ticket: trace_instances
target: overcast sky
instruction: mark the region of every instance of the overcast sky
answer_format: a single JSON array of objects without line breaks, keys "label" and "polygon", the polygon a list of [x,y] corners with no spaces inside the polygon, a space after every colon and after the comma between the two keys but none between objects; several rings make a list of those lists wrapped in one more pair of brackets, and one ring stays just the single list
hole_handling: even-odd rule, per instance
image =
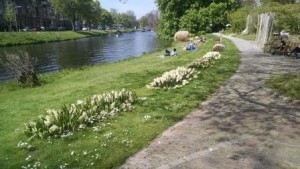
[{"label": "overcast sky", "polygon": [[[118,10],[118,13],[122,13],[127,11],[130,10],[134,11],[135,15],[136,15],[137,19],[139,19],[146,14],[153,10],[156,10],[157,8],[155,3],[153,2],[156,0],[127,0],[127,2],[125,3],[123,3],[118,0],[100,0],[100,3],[101,7],[110,11],[111,8],[113,8]],[[123,1],[125,0],[121,0]]]}]

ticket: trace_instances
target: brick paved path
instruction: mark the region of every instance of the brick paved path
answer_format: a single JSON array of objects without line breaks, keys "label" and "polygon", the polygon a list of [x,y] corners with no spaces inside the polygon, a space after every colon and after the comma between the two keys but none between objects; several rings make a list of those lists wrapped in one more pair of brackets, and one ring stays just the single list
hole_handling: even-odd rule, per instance
[{"label": "brick paved path", "polygon": [[214,94],[206,101],[201,104],[200,108],[191,113],[182,121],[171,127],[155,140],[146,148],[127,160],[121,168],[139,169],[154,168],[166,169],[170,168],[179,169],[183,168],[188,169],[279,169],[283,168],[292,169],[300,169],[300,101],[291,100],[279,95],[265,86],[264,81],[272,75],[292,73],[300,74],[300,59],[296,59],[283,56],[274,56],[262,53],[262,51],[251,42],[231,37],[226,37],[233,41],[241,52],[241,63],[237,72]]}]

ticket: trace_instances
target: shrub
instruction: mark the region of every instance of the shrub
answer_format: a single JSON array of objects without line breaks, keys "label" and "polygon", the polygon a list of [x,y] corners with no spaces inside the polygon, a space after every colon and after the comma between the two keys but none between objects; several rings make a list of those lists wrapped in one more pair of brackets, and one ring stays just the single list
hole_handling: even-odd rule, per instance
[{"label": "shrub", "polygon": [[41,116],[36,120],[25,124],[25,134],[32,138],[34,137],[45,138],[49,136],[59,136],[66,133],[84,128],[87,126],[90,126],[94,123],[105,119],[109,116],[116,116],[119,112],[130,111],[133,107],[131,105],[137,101],[137,95],[133,92],[124,89],[120,91],[114,91],[107,93],[96,95],[89,99],[78,100],[76,104],[64,105],[61,110],[47,110],[47,114]]},{"label": "shrub", "polygon": [[4,65],[4,68],[9,72],[15,77],[16,77],[19,84],[25,86],[31,86],[31,87],[40,85],[40,82],[36,74],[34,69],[34,65],[36,62],[36,60],[30,57],[27,52],[25,52],[20,50],[16,53],[5,53],[4,57],[4,61],[2,61]]},{"label": "shrub", "polygon": [[246,19],[250,11],[250,8],[248,7],[244,7],[237,10],[238,11],[232,12],[229,16],[229,17],[231,28],[232,31],[235,32],[241,33],[246,27]]}]

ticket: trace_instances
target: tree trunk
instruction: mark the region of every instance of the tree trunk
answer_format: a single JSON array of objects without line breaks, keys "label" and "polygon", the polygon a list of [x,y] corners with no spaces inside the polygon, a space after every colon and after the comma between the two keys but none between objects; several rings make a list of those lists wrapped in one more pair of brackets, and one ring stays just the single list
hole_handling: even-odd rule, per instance
[{"label": "tree trunk", "polygon": [[12,23],[10,23],[9,26],[9,32],[12,32]]},{"label": "tree trunk", "polygon": [[72,27],[72,31],[75,31],[75,19],[72,19],[71,22]]}]

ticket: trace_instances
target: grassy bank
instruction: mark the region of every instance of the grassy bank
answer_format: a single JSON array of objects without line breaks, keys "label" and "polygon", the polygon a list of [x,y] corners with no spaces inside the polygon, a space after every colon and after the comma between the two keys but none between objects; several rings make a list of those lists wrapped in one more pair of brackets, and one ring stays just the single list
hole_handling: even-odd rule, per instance
[{"label": "grassy bank", "polygon": [[78,32],[71,31],[51,32],[0,32],[0,47],[3,46],[7,46],[22,45],[26,44],[43,43],[59,41],[67,40],[84,38],[89,37],[105,35],[106,34],[116,32],[114,31],[110,31],[94,30],[92,31],[76,31]]},{"label": "grassy bank", "polygon": [[[239,64],[239,55],[237,50],[231,42],[224,40],[226,48],[222,55],[222,59],[218,60],[215,65],[201,71],[197,78],[181,88],[170,90],[151,90],[144,87],[164,72],[190,63],[212,49],[215,40],[210,39],[195,51],[182,51],[182,44],[177,44],[178,56],[162,58],[158,57],[162,52],[149,53],[141,57],[128,59],[120,62],[86,67],[79,70],[66,70],[56,73],[43,74],[39,77],[46,83],[42,86],[35,88],[20,88],[13,81],[0,85],[0,143],[0,168],[17,168],[40,163],[41,168],[58,168],[62,166],[69,168],[111,168],[120,165],[131,155],[148,145],[150,141],[169,127],[183,118],[218,89],[221,84],[234,73]],[[95,94],[117,90],[123,88],[135,91],[139,97],[147,97],[146,101],[141,105],[137,105],[133,111],[107,120],[97,124],[98,130],[91,129],[75,132],[71,137],[44,140],[34,139],[29,143],[32,147],[18,148],[17,144],[28,139],[23,133],[24,123],[37,118],[49,108],[59,109],[63,104],[75,103],[79,99],[88,98]]]},{"label": "grassy bank", "polygon": [[272,88],[276,90],[278,92],[293,99],[295,99],[300,100],[300,76],[298,75],[283,75],[279,76],[275,76],[267,80],[267,85]]}]

